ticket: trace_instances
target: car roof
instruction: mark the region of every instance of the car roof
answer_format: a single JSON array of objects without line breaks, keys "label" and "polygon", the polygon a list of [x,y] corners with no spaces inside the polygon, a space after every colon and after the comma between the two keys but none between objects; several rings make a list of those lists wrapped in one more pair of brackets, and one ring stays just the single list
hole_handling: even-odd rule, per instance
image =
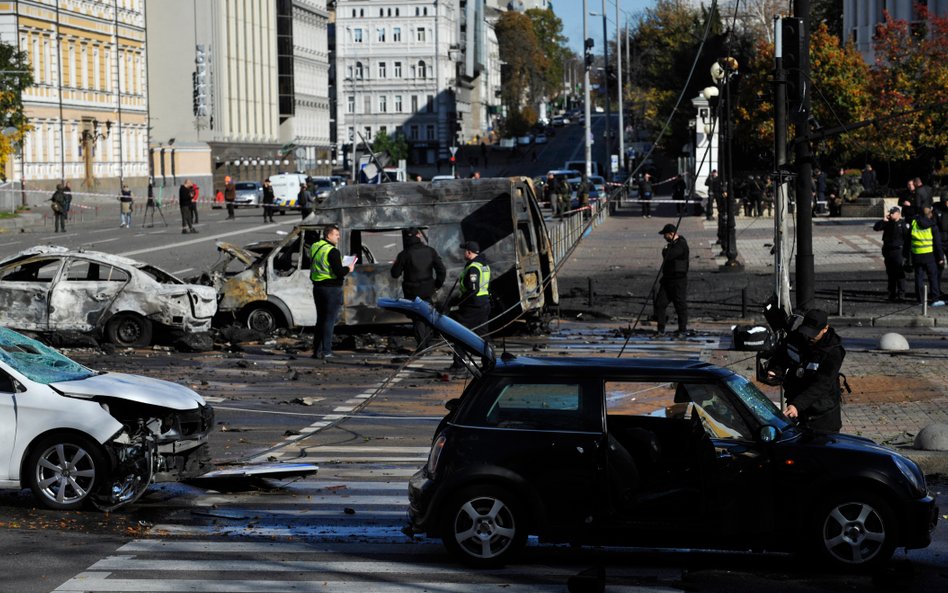
[{"label": "car roof", "polygon": [[492,371],[492,375],[533,375],[539,378],[564,374],[575,376],[614,376],[619,377],[626,375],[638,377],[653,377],[657,379],[667,379],[673,377],[684,380],[713,376],[728,376],[734,373],[730,370],[696,359],[575,357],[508,357],[500,356]]}]

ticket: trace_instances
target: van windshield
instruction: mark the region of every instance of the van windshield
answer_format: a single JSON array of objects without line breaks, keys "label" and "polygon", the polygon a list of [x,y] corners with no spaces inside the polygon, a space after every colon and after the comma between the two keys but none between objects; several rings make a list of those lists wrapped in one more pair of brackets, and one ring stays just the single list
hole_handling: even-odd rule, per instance
[{"label": "van windshield", "polygon": [[235,185],[235,190],[256,190],[257,188],[256,183],[248,182],[240,182]]}]

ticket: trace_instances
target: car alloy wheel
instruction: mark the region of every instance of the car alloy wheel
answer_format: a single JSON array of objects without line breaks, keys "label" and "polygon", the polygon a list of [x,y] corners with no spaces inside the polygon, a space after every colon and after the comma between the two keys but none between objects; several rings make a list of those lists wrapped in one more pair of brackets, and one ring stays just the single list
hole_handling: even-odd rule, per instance
[{"label": "car alloy wheel", "polygon": [[36,444],[28,460],[28,477],[30,488],[44,506],[54,509],[69,510],[82,507],[97,485],[105,466],[103,458],[97,447],[84,438],[68,435],[58,437],[54,435]]},{"label": "car alloy wheel", "polygon": [[273,310],[267,306],[257,306],[250,309],[246,315],[246,327],[251,330],[262,333],[268,334],[274,331],[278,327],[279,322]]},{"label": "car alloy wheel", "polygon": [[487,487],[474,487],[466,490],[454,498],[447,510],[442,536],[447,548],[467,563],[477,566],[494,566],[503,564],[524,545],[526,535],[515,497],[501,488]]},{"label": "car alloy wheel", "polygon": [[868,493],[834,497],[832,502],[824,507],[820,526],[821,550],[829,560],[835,564],[855,568],[874,566],[886,561],[891,555],[894,549],[895,535],[896,528],[889,505],[883,500]]}]

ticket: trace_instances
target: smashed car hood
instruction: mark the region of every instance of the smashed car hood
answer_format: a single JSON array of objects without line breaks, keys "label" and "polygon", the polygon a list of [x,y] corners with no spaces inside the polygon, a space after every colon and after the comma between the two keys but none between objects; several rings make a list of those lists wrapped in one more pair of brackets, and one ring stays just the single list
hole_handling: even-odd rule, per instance
[{"label": "smashed car hood", "polygon": [[201,396],[187,387],[167,381],[122,373],[105,373],[79,380],[50,383],[51,387],[66,395],[90,399],[96,396],[105,396],[176,410],[193,410],[206,403]]},{"label": "smashed car hood", "polygon": [[222,252],[232,255],[243,264],[248,266],[254,263],[257,257],[257,255],[252,252],[231,243],[221,241],[216,243],[217,249]]}]

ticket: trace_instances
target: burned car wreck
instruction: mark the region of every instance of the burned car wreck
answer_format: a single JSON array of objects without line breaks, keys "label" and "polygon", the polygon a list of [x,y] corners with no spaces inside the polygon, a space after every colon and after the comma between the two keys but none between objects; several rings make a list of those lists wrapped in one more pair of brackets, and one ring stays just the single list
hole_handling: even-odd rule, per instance
[{"label": "burned car wreck", "polygon": [[208,434],[213,424],[213,411],[195,391],[175,383],[128,374],[98,372],[83,366],[39,342],[5,328],[0,328],[0,488],[29,488],[43,506],[53,509],[73,510],[90,504],[104,511],[136,501],[152,482],[179,481],[204,474],[209,468]]},{"label": "burned car wreck", "polygon": [[199,280],[218,289],[219,319],[236,319],[254,331],[270,332],[279,327],[313,326],[317,320],[310,278],[310,246],[319,239],[324,225],[337,224],[341,230],[340,251],[359,257],[354,273],[345,276],[340,325],[404,323],[403,316],[378,308],[376,302],[379,298],[402,296],[401,282],[390,275],[395,256],[405,245],[406,231],[411,227],[421,228],[431,246],[439,251],[448,270],[448,282],[434,298],[445,303],[457,288],[451,285],[465,265],[459,246],[465,240],[478,241],[492,269],[491,292],[493,317],[508,319],[523,316],[529,322],[540,324],[547,309],[558,303],[553,256],[547,229],[530,181],[524,178],[497,178],[437,183],[393,183],[346,186],[331,194],[319,208],[278,243],[261,243],[243,248],[220,242],[221,260]]},{"label": "burned car wreck", "polygon": [[88,333],[121,346],[145,346],[151,343],[156,329],[189,334],[209,331],[217,307],[215,291],[205,286],[189,284],[152,265],[119,256],[99,252],[69,249],[57,246],[37,246],[0,261],[0,325],[19,330],[46,332],[75,331]]}]

